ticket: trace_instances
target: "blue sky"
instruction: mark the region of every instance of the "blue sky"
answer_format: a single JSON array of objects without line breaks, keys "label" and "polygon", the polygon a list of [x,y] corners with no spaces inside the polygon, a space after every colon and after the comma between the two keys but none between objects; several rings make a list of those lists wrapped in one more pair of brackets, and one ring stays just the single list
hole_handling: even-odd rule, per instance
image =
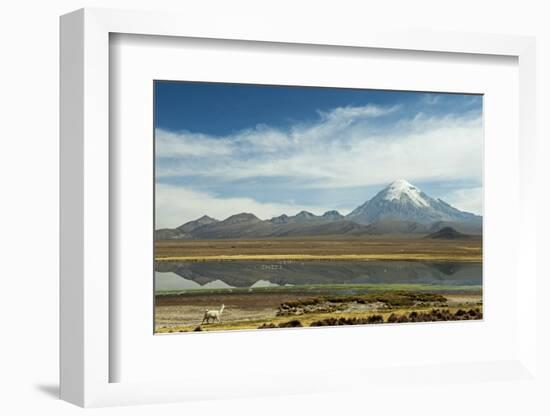
[{"label": "blue sky", "polygon": [[482,138],[482,97],[478,95],[429,93],[209,83],[155,82],[155,120],[157,227],[173,227],[205,214],[221,219],[239,212],[253,212],[262,219],[285,213],[291,215],[303,209],[319,214],[329,209],[337,209],[345,214],[368,199],[393,180],[406,179],[432,196],[441,198],[461,209],[481,214]]}]

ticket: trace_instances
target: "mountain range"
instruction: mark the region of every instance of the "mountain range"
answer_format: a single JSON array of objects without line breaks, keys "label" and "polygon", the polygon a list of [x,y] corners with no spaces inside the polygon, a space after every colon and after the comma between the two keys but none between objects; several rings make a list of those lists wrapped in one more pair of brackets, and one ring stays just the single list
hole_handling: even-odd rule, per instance
[{"label": "mountain range", "polygon": [[[325,236],[335,235],[362,236],[391,234],[406,235],[418,234],[423,235],[435,233],[445,228],[451,228],[459,234],[481,234],[482,224],[482,217],[471,213],[459,210],[442,200],[431,197],[405,180],[398,180],[393,182],[379,192],[374,197],[358,207],[345,216],[334,210],[328,211],[319,216],[304,210],[293,216],[284,214],[264,221],[251,213],[239,213],[220,221],[205,215],[198,219],[186,223],[174,229],[160,229],[155,231],[155,240],[188,239],[224,239],[290,237]],[[435,234],[441,238],[453,233]]]}]

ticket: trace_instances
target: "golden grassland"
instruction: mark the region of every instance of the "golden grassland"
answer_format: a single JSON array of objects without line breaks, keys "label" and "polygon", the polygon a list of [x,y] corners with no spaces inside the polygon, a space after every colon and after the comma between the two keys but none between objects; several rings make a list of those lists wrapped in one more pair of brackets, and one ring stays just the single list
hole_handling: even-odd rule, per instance
[{"label": "golden grassland", "polygon": [[442,240],[402,238],[386,239],[342,239],[338,238],[324,239],[282,239],[240,240],[179,240],[157,241],[155,245],[155,261],[245,261],[250,260],[313,261],[317,260],[330,261],[364,261],[381,260],[478,262],[482,261],[482,239],[460,240]]},{"label": "golden grassland", "polygon": [[359,254],[325,255],[294,254],[254,255],[228,255],[206,256],[187,256],[159,257],[155,259],[158,261],[180,261],[193,262],[216,261],[273,261],[277,260],[282,261],[364,261],[387,260],[414,261],[427,261],[442,262],[446,261],[467,262],[481,262],[481,256],[475,255],[441,255],[403,253],[399,254]]}]

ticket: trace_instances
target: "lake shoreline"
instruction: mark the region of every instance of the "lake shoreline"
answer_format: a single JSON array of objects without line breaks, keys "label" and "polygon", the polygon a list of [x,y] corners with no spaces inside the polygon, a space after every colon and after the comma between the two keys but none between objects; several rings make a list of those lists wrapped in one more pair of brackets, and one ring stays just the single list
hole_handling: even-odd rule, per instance
[{"label": "lake shoreline", "polygon": [[214,261],[218,262],[231,261],[324,261],[328,262],[335,261],[414,261],[425,262],[429,261],[434,262],[472,262],[477,263],[482,262],[482,255],[466,255],[444,256],[425,254],[404,253],[402,254],[350,254],[328,255],[292,254],[281,254],[267,255],[263,254],[253,255],[223,255],[201,256],[178,256],[156,257],[154,261],[161,262],[203,262]]},{"label": "lake shoreline", "polygon": [[155,242],[155,262],[165,262],[244,261],[385,261],[481,262],[483,257],[482,240],[438,240],[421,238],[413,239],[390,238],[382,239],[345,239],[324,237],[316,240],[304,239],[220,240],[164,240]]}]

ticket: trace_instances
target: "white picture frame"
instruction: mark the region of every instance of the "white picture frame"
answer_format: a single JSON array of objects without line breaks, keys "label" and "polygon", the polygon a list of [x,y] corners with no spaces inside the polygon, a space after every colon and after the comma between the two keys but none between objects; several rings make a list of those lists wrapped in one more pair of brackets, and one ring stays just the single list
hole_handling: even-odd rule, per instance
[{"label": "white picture frame", "polygon": [[[503,35],[452,33],[404,32],[372,30],[328,31],[320,26],[305,32],[298,27],[286,27],[242,22],[237,32],[234,24],[221,19],[210,25],[184,15],[99,9],[83,9],[61,17],[61,330],[61,399],[85,407],[269,395],[330,392],[383,383],[402,377],[404,383],[433,383],[444,369],[465,382],[479,383],[483,380],[499,380],[538,383],[536,356],[537,339],[536,312],[536,225],[533,183],[535,164],[535,42],[533,38]],[[519,323],[515,353],[505,360],[462,363],[419,364],[405,369],[369,367],[367,373],[360,367],[322,370],[331,377],[321,378],[316,372],[289,380],[285,373],[266,373],[264,378],[250,380],[241,375],[231,386],[208,382],[213,369],[205,369],[204,374],[196,372],[180,380],[164,380],[132,382],[113,382],[111,368],[120,358],[112,347],[111,316],[116,308],[112,294],[116,290],[109,278],[117,261],[110,252],[110,228],[116,218],[112,217],[111,172],[116,171],[115,160],[110,157],[110,106],[109,38],[111,34],[120,34],[224,40],[309,45],[328,45],[332,48],[362,48],[432,52],[444,54],[497,55],[517,58],[519,70],[519,132],[518,225],[517,265],[524,273],[518,287],[515,317]],[[483,377],[469,380],[468,373],[483,372]],[[228,334],[210,334],[217,339]]]}]

